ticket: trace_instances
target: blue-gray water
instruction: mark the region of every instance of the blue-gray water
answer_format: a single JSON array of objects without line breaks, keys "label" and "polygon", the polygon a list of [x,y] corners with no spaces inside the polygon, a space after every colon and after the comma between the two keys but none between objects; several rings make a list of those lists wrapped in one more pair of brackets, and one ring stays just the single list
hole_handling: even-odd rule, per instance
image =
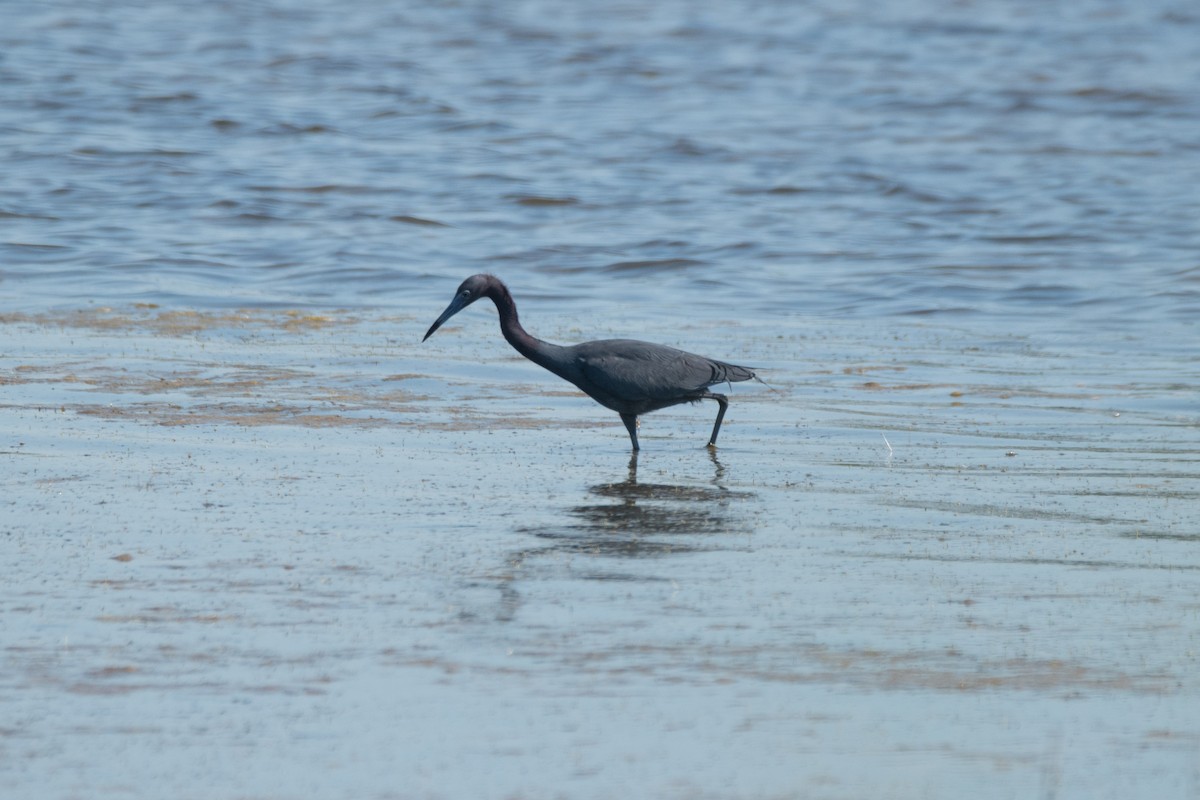
[{"label": "blue-gray water", "polygon": [[263,303],[410,306],[472,271],[496,270],[531,296],[573,304],[569,312],[635,299],[756,316],[797,313],[877,317],[934,312],[1010,329],[1050,315],[1058,325],[1181,335],[1200,311],[1200,143],[1200,17],[1189,3],[870,3],[634,4],[346,3],[334,8],[310,2],[104,4],[51,2],[10,9],[0,44],[3,298],[12,307],[141,301],[205,307]]},{"label": "blue-gray water", "polygon": [[[262,2],[0,4],[0,561],[0,796],[63,798],[1026,798],[1200,797],[1200,190],[1200,13],[1188,2],[621,3]],[[638,462],[616,417],[511,353],[489,309],[473,306],[423,346],[418,340],[465,276],[485,270],[506,279],[531,330],[555,342],[632,335],[759,367],[773,389],[739,383],[715,455],[702,449],[715,409],[685,407],[645,417]]]}]

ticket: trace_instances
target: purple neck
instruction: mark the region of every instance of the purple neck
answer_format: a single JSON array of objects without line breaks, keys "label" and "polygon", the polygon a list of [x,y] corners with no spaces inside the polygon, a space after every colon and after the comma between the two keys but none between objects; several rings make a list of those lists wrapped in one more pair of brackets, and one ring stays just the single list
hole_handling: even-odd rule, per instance
[{"label": "purple neck", "polygon": [[499,314],[502,334],[512,347],[525,357],[541,366],[557,373],[553,352],[557,347],[534,337],[525,330],[520,323],[515,302],[504,284],[496,280],[488,287],[487,294],[493,301]]}]

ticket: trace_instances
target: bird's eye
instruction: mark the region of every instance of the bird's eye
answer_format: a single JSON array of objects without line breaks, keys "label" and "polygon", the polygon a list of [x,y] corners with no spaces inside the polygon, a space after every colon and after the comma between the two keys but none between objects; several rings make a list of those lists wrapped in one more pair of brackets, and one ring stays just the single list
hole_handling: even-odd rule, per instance
[{"label": "bird's eye", "polygon": [[469,289],[463,289],[460,294],[463,298],[469,298],[471,293]]}]

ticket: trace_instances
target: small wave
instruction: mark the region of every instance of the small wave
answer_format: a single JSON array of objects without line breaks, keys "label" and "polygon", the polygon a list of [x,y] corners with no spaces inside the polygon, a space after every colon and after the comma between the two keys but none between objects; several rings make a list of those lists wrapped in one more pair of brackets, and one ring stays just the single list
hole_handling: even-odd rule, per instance
[{"label": "small wave", "polygon": [[63,245],[44,243],[26,242],[4,242],[3,247],[28,250],[36,252],[41,251],[52,251],[68,249],[67,246]]},{"label": "small wave", "polygon": [[535,207],[564,206],[576,205],[580,202],[577,198],[569,196],[559,197],[532,195],[510,195],[506,198],[519,205]]},{"label": "small wave", "polygon": [[981,241],[999,244],[1034,244],[1057,243],[1076,243],[1094,241],[1094,238],[1072,234],[1063,233],[1061,234],[1012,235],[979,237]]},{"label": "small wave", "polygon": [[48,221],[60,221],[61,218],[56,216],[30,213],[17,212],[4,209],[0,209],[0,219],[24,219]]},{"label": "small wave", "polygon": [[780,196],[807,194],[821,192],[823,189],[785,184],[780,185],[744,187],[735,188],[731,190],[731,194],[742,196],[775,195]]},{"label": "small wave", "polygon": [[603,267],[604,272],[644,272],[651,273],[682,270],[708,263],[701,260],[682,258],[666,259],[616,262]]},{"label": "small wave", "polygon": [[440,227],[449,227],[448,224],[435,220],[407,215],[395,215],[388,218],[393,221],[417,226]]},{"label": "small wave", "polygon": [[1134,103],[1167,106],[1179,105],[1182,101],[1173,94],[1164,92],[1117,89],[1100,86],[1089,86],[1072,90],[1067,93],[1069,96],[1118,103]]},{"label": "small wave", "polygon": [[325,184],[307,186],[259,185],[247,186],[250,191],[266,193],[291,193],[314,194],[327,194],[332,193],[360,195],[365,194],[377,194],[392,193],[394,189],[386,187],[377,187],[361,185]]},{"label": "small wave", "polygon": [[155,95],[136,96],[134,108],[141,104],[160,104],[180,102],[194,102],[200,98],[193,92],[184,90],[178,92]]},{"label": "small wave", "polygon": [[338,129],[319,123],[302,124],[298,123],[278,123],[260,129],[260,133],[267,135],[296,135],[319,134],[336,133]]}]

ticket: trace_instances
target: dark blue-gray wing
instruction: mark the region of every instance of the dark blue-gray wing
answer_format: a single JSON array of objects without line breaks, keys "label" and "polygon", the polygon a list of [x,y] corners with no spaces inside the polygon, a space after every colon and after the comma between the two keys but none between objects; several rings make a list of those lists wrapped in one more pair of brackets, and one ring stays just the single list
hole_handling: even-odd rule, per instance
[{"label": "dark blue-gray wing", "polygon": [[668,347],[635,340],[604,340],[582,344],[572,348],[583,377],[596,388],[621,399],[661,401],[687,397],[702,392],[708,387],[719,383],[745,381],[754,377],[753,370]]}]

